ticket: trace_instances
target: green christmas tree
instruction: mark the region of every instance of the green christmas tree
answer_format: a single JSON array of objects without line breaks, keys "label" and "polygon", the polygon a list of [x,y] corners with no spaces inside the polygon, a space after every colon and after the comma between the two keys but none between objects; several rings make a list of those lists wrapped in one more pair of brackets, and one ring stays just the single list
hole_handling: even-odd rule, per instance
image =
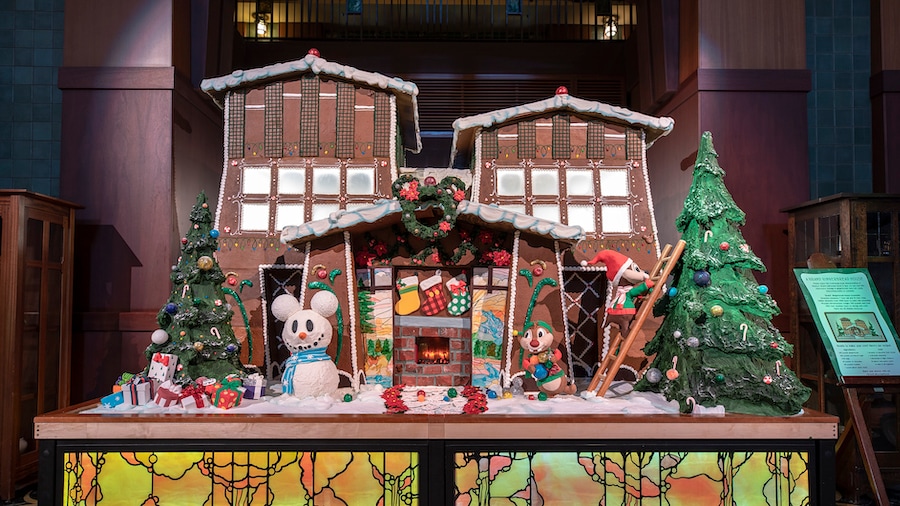
[{"label": "green christmas tree", "polygon": [[677,219],[676,226],[686,243],[684,252],[673,270],[673,283],[654,308],[654,314],[666,316],[657,333],[644,349],[646,355],[656,355],[650,368],[636,386],[638,390],[661,392],[668,400],[677,400],[683,413],[694,409],[690,402],[707,407],[724,406],[727,412],[767,415],[792,415],[798,413],[811,392],[783,363],[783,357],[792,355],[793,349],[770,321],[779,311],[766,286],[758,284],[752,271],[764,272],[766,268],[745,241],[740,230],[746,215],[738,208],[723,181],[724,171],[718,164],[710,132],[702,135],[693,174],[693,179],[683,210]]},{"label": "green christmas tree", "polygon": [[233,313],[226,301],[222,283],[226,279],[214,255],[218,247],[218,232],[212,228],[212,216],[205,194],[201,191],[190,214],[191,226],[182,240],[181,255],[170,276],[173,287],[167,303],[162,307],[157,316],[157,321],[161,329],[153,333],[153,342],[145,351],[148,363],[156,353],[171,354],[178,357],[178,364],[174,379],[176,383],[185,384],[202,377],[221,380],[230,375],[246,376],[246,371],[240,360],[241,344],[235,336],[231,324]]}]

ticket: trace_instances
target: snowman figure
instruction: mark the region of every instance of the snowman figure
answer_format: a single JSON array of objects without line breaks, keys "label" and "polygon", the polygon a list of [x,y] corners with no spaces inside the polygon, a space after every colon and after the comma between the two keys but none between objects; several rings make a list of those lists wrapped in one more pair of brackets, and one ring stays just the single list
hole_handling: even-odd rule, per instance
[{"label": "snowman figure", "polygon": [[310,309],[304,310],[294,296],[287,294],[277,297],[272,304],[272,312],[276,319],[285,323],[281,338],[292,354],[285,363],[282,378],[283,392],[299,398],[316,397],[335,393],[339,383],[338,371],[332,359],[326,351],[333,338],[333,327],[327,318],[336,313],[338,306],[338,300],[332,292],[320,291],[313,296],[310,302]]}]

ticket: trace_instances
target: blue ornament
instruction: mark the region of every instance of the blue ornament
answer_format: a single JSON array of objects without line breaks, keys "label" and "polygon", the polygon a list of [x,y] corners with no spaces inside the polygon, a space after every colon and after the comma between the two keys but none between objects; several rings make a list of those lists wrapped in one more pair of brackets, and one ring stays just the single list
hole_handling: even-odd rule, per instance
[{"label": "blue ornament", "polygon": [[760,285],[758,289],[760,294],[766,294],[768,291],[768,287],[765,285]]},{"label": "blue ornament", "polygon": [[219,235],[219,231],[216,229],[211,229],[209,233],[210,237],[215,238],[217,238]]},{"label": "blue ornament", "polygon": [[676,295],[678,291],[676,287],[671,287],[668,291],[668,293],[669,297],[673,297]]},{"label": "blue ornament", "polygon": [[234,344],[228,344],[226,347],[226,351],[230,353],[232,353],[236,351],[237,350],[237,346]]},{"label": "blue ornament", "polygon": [[496,399],[498,396],[495,390],[489,389],[488,388],[486,396],[490,399]]},{"label": "blue ornament", "polygon": [[177,312],[178,308],[176,304],[171,302],[165,305],[165,311],[169,314],[174,314]]},{"label": "blue ornament", "polygon": [[698,286],[704,287],[710,285],[710,275],[708,271],[702,270],[694,271],[693,280]]},{"label": "blue ornament", "polygon": [[547,377],[548,373],[547,369],[544,365],[540,364],[536,364],[534,369],[533,375],[537,380],[541,380]]}]

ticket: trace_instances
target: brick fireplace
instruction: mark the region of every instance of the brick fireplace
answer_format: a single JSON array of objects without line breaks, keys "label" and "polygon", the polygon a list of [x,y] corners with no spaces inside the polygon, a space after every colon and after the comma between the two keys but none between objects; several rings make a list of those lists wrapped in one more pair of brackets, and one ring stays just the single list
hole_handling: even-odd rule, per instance
[{"label": "brick fireplace", "polygon": [[472,365],[471,318],[410,316],[395,316],[394,325],[394,374],[393,381],[395,385],[404,384],[410,386],[464,386],[471,383]]}]

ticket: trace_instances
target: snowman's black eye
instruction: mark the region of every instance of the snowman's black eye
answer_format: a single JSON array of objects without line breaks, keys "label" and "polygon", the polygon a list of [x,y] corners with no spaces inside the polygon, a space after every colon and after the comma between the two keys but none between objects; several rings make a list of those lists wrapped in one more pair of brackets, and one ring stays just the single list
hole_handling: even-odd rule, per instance
[{"label": "snowman's black eye", "polygon": [[299,326],[299,322],[296,320],[295,319],[292,323],[292,331],[293,333],[297,333]]},{"label": "snowman's black eye", "polygon": [[314,329],[314,325],[312,321],[313,320],[307,320],[306,323],[306,328],[308,332],[312,332]]}]

